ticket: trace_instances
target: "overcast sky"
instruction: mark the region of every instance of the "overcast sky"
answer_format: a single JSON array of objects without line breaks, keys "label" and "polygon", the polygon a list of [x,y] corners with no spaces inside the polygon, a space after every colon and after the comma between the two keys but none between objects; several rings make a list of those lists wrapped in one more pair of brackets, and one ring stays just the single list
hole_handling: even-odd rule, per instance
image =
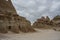
[{"label": "overcast sky", "polygon": [[12,2],[16,9],[18,14],[24,17],[25,17],[32,22],[34,22],[34,21],[42,16],[48,16],[52,19],[54,16],[59,15],[60,15],[60,0],[12,0]]}]

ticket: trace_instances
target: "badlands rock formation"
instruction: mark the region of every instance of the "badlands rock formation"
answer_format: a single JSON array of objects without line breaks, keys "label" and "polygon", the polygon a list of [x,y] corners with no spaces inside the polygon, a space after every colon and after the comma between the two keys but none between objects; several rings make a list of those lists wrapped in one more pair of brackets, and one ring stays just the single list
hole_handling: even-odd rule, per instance
[{"label": "badlands rock formation", "polygon": [[42,17],[39,19],[37,19],[37,20],[33,25],[34,28],[49,28],[60,27],[60,16],[57,15],[57,16],[52,19],[54,20],[49,20],[51,19],[47,16],[46,18]]},{"label": "badlands rock formation", "polygon": [[53,20],[56,26],[60,27],[60,15],[57,15],[57,16],[53,18]]},{"label": "badlands rock formation", "polygon": [[11,0],[6,0],[8,1],[4,0],[0,0],[0,32],[3,33],[8,33],[6,32],[11,31],[15,33],[19,33],[20,31],[25,32],[34,32],[35,31],[31,26],[31,25],[30,21],[26,20],[26,18],[22,17],[17,14],[15,9],[12,4]]}]

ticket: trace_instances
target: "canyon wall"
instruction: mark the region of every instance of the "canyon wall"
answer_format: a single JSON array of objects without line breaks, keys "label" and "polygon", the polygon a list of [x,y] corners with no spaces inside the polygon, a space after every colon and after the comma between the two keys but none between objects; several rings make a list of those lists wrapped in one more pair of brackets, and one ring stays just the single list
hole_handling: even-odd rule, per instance
[{"label": "canyon wall", "polygon": [[35,32],[35,31],[31,26],[30,20],[29,22],[26,18],[25,18],[18,15],[13,5],[12,4],[11,0],[6,0],[8,1],[4,0],[0,0],[0,32],[3,33],[8,33],[8,31],[11,31],[15,33],[19,33],[20,31],[23,32]]}]

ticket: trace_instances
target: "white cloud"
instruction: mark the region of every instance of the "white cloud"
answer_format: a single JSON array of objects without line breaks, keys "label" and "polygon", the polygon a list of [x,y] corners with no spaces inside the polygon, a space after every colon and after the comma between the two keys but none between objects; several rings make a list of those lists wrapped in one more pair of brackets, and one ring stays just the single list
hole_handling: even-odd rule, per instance
[{"label": "white cloud", "polygon": [[45,10],[46,7],[44,6],[39,6],[37,11],[41,12]]},{"label": "white cloud", "polygon": [[42,16],[48,16],[52,19],[54,16],[59,15],[60,15],[60,0],[12,0],[12,2],[16,9],[18,14],[25,17],[32,22],[41,17]]},{"label": "white cloud", "polygon": [[53,2],[52,7],[51,5],[50,11],[54,11],[55,10],[60,6],[60,2]]}]

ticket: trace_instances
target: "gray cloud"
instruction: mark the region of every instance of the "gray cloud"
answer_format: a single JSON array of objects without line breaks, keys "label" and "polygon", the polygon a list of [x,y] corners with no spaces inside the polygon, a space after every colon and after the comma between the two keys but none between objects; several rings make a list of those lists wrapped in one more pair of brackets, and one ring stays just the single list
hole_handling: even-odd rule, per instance
[{"label": "gray cloud", "polygon": [[25,17],[32,22],[34,22],[34,21],[42,16],[48,16],[52,19],[54,16],[59,15],[60,15],[60,0],[12,0],[12,2],[16,9],[18,14]]}]

